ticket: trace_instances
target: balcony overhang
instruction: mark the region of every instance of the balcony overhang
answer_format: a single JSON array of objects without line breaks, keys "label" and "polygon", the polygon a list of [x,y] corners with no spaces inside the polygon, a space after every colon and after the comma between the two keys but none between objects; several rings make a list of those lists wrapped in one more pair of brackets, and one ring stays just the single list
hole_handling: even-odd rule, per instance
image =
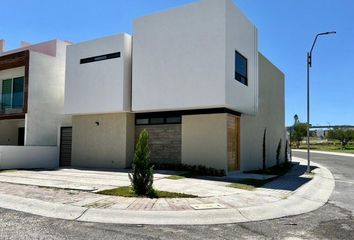
[{"label": "balcony overhang", "polygon": [[29,60],[29,50],[25,50],[25,51],[0,56],[0,71],[11,69],[19,67],[25,67],[24,82],[24,90],[23,88],[24,96],[24,103],[23,108],[21,112],[8,113],[2,114],[0,112],[0,120],[7,119],[20,119],[24,118],[28,110],[28,92]]}]

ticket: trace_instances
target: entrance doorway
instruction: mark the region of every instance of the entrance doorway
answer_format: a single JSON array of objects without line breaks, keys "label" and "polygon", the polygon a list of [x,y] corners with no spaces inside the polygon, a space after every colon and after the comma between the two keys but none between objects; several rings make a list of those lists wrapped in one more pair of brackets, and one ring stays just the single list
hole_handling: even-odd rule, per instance
[{"label": "entrance doorway", "polygon": [[240,170],[240,117],[233,115],[229,114],[228,116],[227,125],[227,138],[228,160],[228,171],[236,171]]},{"label": "entrance doorway", "polygon": [[25,129],[24,127],[20,127],[19,129],[18,127],[18,146],[24,146]]}]

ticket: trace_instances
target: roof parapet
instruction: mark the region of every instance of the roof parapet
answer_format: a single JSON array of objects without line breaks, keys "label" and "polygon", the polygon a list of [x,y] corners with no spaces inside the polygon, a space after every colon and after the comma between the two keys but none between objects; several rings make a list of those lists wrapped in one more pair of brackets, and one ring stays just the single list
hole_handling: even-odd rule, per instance
[{"label": "roof parapet", "polygon": [[0,40],[0,55],[2,55],[2,54],[5,50],[5,40],[1,39]]},{"label": "roof parapet", "polygon": [[23,48],[28,47],[32,45],[31,43],[25,41],[21,41],[20,45],[21,43],[21,48]]}]

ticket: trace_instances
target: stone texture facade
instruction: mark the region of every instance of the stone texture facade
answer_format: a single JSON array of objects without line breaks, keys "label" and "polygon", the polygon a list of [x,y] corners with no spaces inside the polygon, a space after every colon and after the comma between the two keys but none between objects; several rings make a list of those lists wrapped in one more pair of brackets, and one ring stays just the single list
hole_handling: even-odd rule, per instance
[{"label": "stone texture facade", "polygon": [[144,129],[148,130],[149,137],[149,142],[151,153],[151,158],[152,162],[161,163],[177,164],[181,163],[181,124],[166,124],[162,125],[146,125],[136,126],[136,132],[135,130],[136,138],[137,142],[140,132]]}]

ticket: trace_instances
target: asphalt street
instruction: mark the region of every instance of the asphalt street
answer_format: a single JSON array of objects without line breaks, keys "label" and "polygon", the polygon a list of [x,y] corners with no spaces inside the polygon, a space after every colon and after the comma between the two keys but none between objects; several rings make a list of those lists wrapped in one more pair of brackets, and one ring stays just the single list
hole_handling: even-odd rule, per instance
[{"label": "asphalt street", "polygon": [[[312,160],[323,165],[331,170],[336,180],[336,184],[335,189],[328,203],[321,208],[313,212],[297,216],[265,221],[249,223],[206,226],[159,226],[137,225],[124,225],[89,223],[62,220],[47,218],[0,208],[0,239],[98,239],[102,240],[109,239],[354,239],[354,158],[322,154],[312,153]],[[306,158],[306,154],[294,152],[294,156]]]}]

